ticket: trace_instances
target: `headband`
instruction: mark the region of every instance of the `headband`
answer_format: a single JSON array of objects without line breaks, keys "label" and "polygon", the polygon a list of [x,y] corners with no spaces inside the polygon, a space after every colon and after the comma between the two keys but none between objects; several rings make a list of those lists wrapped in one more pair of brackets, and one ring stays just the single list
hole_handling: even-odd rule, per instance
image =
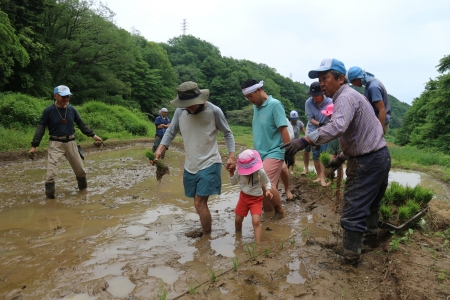
[{"label": "headband", "polygon": [[260,81],[260,82],[244,89],[242,89],[242,93],[245,95],[255,92],[257,89],[262,87],[263,85],[263,81]]}]

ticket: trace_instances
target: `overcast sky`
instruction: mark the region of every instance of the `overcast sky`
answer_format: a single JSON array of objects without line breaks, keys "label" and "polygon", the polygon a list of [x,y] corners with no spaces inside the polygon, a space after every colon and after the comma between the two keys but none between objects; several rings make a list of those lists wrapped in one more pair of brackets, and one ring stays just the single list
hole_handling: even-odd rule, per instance
[{"label": "overcast sky", "polygon": [[388,92],[403,102],[410,103],[423,92],[425,83],[431,78],[435,78],[440,74],[435,70],[441,58],[450,54],[450,0],[379,0],[375,1],[327,0],[279,0],[275,1],[233,0],[214,0],[210,1],[186,0],[147,1],[143,0],[109,0],[105,3],[116,15],[115,20],[118,26],[130,31],[134,28],[150,41],[163,42],[182,34],[181,24],[185,18],[188,23],[187,33],[211,43],[219,48],[223,56],[263,63],[275,69],[282,75],[307,84],[313,82],[307,75],[309,71],[318,67],[323,58],[336,58],[344,62],[347,69],[353,66],[358,66],[372,73],[383,82]]}]

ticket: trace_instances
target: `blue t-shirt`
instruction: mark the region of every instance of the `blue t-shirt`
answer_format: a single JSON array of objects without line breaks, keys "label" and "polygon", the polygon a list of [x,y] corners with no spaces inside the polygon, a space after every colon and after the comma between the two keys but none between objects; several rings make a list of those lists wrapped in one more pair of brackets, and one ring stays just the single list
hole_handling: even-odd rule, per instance
[{"label": "blue t-shirt", "polygon": [[386,124],[390,123],[391,114],[391,110],[388,98],[388,94],[383,84],[378,79],[374,78],[367,83],[365,89],[364,96],[368,99],[372,106],[374,110],[377,117],[378,117],[379,112],[374,103],[378,101],[383,101],[386,112],[386,116],[385,123]]},{"label": "blue t-shirt", "polygon": [[279,100],[275,99],[270,95],[267,100],[259,107],[254,105],[254,113],[252,122],[253,140],[254,149],[259,152],[262,160],[269,158],[284,160],[284,149],[280,149],[280,145],[283,144],[279,127],[287,126],[287,122],[283,106]]},{"label": "blue t-shirt", "polygon": [[159,125],[164,124],[166,124],[165,125],[170,123],[170,119],[168,117],[164,118],[160,115],[155,120],[155,124],[157,129],[156,131],[156,135],[161,138],[163,137],[167,129],[168,128],[158,128]]},{"label": "blue t-shirt", "polygon": [[306,100],[305,105],[305,110],[307,117],[308,121],[307,126],[308,134],[314,131],[320,127],[311,123],[310,120],[313,119],[319,122],[320,123],[327,123],[329,122],[329,118],[323,114],[322,115],[321,111],[326,109],[326,108],[329,104],[333,103],[332,99],[327,97],[324,95],[324,99],[320,105],[317,105],[313,98],[311,97]]}]

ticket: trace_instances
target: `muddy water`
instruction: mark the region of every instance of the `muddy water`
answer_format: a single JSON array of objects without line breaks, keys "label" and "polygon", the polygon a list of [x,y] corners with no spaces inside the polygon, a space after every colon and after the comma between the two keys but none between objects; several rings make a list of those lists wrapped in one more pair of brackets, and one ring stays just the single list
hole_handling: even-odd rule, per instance
[{"label": "muddy water", "polygon": [[[187,231],[200,228],[199,219],[193,206],[193,200],[184,196],[182,181],[184,154],[172,148],[166,156],[165,163],[169,164],[171,172],[158,183],[155,178],[155,168],[149,165],[143,153],[151,145],[140,145],[127,148],[101,151],[86,155],[85,165],[88,176],[88,191],[78,192],[75,177],[67,162],[62,163],[56,185],[56,200],[49,200],[44,197],[45,160],[32,161],[0,166],[0,288],[0,299],[95,299],[128,298],[130,294],[143,299],[153,299],[166,290],[172,298],[199,284],[208,280],[212,268],[219,274],[230,268],[232,258],[238,257],[240,262],[247,260],[246,246],[253,241],[251,219],[245,217],[242,234],[234,233],[234,208],[238,195],[238,188],[230,185],[224,169],[222,195],[210,197],[209,205],[213,219],[213,231],[211,236],[193,239],[184,236]],[[326,237],[331,233],[321,227],[321,217],[313,213],[301,212],[301,206],[297,201],[288,205],[292,216],[289,225],[270,221],[271,214],[263,215],[263,243],[254,250],[258,255],[268,249],[279,249],[280,244],[292,247],[302,242],[303,234],[298,234],[300,228],[307,229],[306,233],[318,237]],[[314,271],[307,259],[303,259],[296,253],[289,262],[278,269],[275,280],[290,284],[305,284],[311,281]],[[217,298],[232,292],[229,286],[211,291],[210,298]]]}]

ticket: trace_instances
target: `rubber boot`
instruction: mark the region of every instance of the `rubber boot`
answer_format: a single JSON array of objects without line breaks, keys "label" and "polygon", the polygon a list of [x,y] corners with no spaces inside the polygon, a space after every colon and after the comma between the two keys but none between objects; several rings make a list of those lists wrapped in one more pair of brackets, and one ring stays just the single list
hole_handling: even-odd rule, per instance
[{"label": "rubber boot", "polygon": [[86,177],[76,177],[78,184],[78,185],[80,191],[87,188],[87,182]]},{"label": "rubber boot", "polygon": [[55,183],[53,182],[49,183],[45,183],[45,189],[46,197],[51,199],[55,199]]},{"label": "rubber boot", "polygon": [[362,232],[350,231],[345,229],[343,236],[343,245],[344,251],[343,255],[346,264],[350,264],[356,267],[359,262],[361,254],[361,246],[362,242],[363,234]]},{"label": "rubber boot", "polygon": [[376,248],[377,246],[377,241],[378,221],[378,213],[373,213],[366,218],[367,231],[363,239],[363,244],[368,246],[372,248]]}]

